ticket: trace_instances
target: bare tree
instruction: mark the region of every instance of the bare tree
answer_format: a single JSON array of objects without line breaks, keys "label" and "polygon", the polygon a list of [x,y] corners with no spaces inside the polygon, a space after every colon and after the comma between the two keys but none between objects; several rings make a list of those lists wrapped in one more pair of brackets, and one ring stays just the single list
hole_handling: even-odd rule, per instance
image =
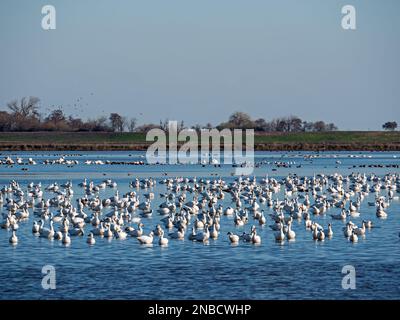
[{"label": "bare tree", "polygon": [[260,118],[254,121],[255,126],[255,130],[258,131],[267,131],[268,124],[267,123],[264,118]]},{"label": "bare tree", "polygon": [[111,113],[109,119],[111,123],[111,127],[114,132],[122,132],[123,130],[124,124],[124,120],[122,116],[117,113]]},{"label": "bare tree", "polygon": [[313,127],[314,131],[319,132],[326,131],[326,125],[324,121],[318,121],[314,123]]},{"label": "bare tree", "polygon": [[23,97],[18,103],[18,100],[14,100],[8,103],[7,106],[12,112],[15,116],[16,115],[23,117],[23,118],[34,117],[38,118],[39,116],[39,111],[38,113],[40,99],[36,97],[31,96],[29,97]]},{"label": "bare tree", "polygon": [[16,100],[11,101],[7,105],[11,112],[12,120],[11,129],[19,131],[29,131],[39,127],[40,123],[39,105],[40,99],[36,97],[23,97],[20,101]]},{"label": "bare tree", "polygon": [[288,131],[291,132],[297,132],[301,131],[302,127],[302,121],[299,117],[295,116],[289,116],[287,120],[288,124]]},{"label": "bare tree", "polygon": [[337,126],[333,123],[330,123],[326,125],[326,130],[329,131],[334,131],[338,130]]},{"label": "bare tree", "polygon": [[253,121],[252,123],[251,117],[247,114],[243,112],[235,112],[229,117],[229,121],[228,121],[233,127],[240,128],[249,128],[254,126]]},{"label": "bare tree", "polygon": [[0,131],[10,131],[11,129],[12,121],[11,117],[9,113],[5,111],[0,111]]},{"label": "bare tree", "polygon": [[60,123],[60,122],[64,122],[66,119],[66,118],[63,111],[60,109],[56,109],[55,111],[54,109],[46,119],[46,121],[48,121],[52,122],[56,125]]}]

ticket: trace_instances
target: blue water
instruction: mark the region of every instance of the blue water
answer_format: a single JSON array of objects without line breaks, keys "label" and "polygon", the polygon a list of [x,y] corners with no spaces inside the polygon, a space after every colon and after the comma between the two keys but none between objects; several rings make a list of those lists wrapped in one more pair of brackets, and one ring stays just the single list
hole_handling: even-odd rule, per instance
[{"label": "blue water", "polygon": [[[72,237],[72,244],[67,247],[56,241],[51,241],[33,236],[31,230],[34,217],[32,213],[28,221],[20,223],[18,233],[19,243],[14,247],[7,242],[12,232],[0,229],[0,299],[400,299],[400,201],[394,200],[387,210],[388,218],[384,220],[376,219],[374,207],[369,207],[367,201],[373,201],[375,194],[371,192],[362,203],[360,217],[350,219],[359,226],[364,218],[372,220],[377,227],[368,231],[365,238],[354,244],[349,242],[343,235],[344,222],[333,221],[334,238],[320,242],[313,242],[311,233],[305,230],[303,222],[294,222],[293,228],[297,235],[295,242],[275,243],[273,232],[268,226],[272,221],[267,216],[267,225],[262,228],[256,225],[263,242],[258,246],[242,242],[237,246],[231,246],[225,234],[229,231],[240,232],[249,231],[252,221],[244,227],[236,228],[231,217],[222,216],[220,237],[206,244],[170,239],[168,247],[159,247],[155,239],[153,247],[141,246],[135,238],[129,237],[125,240],[96,238],[96,245],[87,246],[86,237]],[[233,168],[227,165],[220,167],[193,165],[151,165],[140,166],[118,165],[89,166],[80,164],[70,168],[62,165],[38,166],[0,166],[0,186],[6,184],[12,179],[18,180],[24,191],[29,182],[42,182],[43,188],[54,181],[61,183],[72,180],[74,187],[74,199],[83,195],[82,189],[77,186],[85,177],[97,183],[107,178],[117,182],[120,194],[131,191],[127,183],[137,177],[153,177],[160,181],[166,172],[169,177],[182,176],[213,178],[216,173],[227,181],[231,181]],[[399,165],[400,153],[319,153],[319,157],[311,160],[304,159],[304,155],[317,154],[304,152],[281,153],[259,152],[256,156],[256,162],[263,163],[253,173],[260,178],[266,175],[279,179],[290,173],[311,176],[315,173],[331,174],[337,172],[344,175],[353,172],[375,173],[380,176],[389,173],[399,173],[400,169],[385,165]],[[82,163],[87,159],[96,159],[122,161],[144,160],[142,152],[70,152],[68,158],[78,160]],[[44,265],[53,265],[56,270],[56,290],[44,290],[41,285],[42,276],[41,270]],[[356,290],[342,290],[342,268],[346,265],[354,265],[356,272]],[[32,157],[38,161],[60,157],[56,152],[21,152],[12,154],[14,159],[17,154],[24,158]],[[143,218],[145,234],[153,229],[161,217],[155,211],[152,218]],[[163,200],[157,196],[167,191],[164,185],[158,184],[152,191],[157,195],[151,204],[154,210]],[[331,220],[329,213],[338,213],[339,209],[333,208],[326,215],[311,218],[325,227]],[[275,168],[272,161],[285,161],[293,163],[290,168]],[[108,188],[99,192],[101,198],[113,196],[116,190]],[[224,206],[232,205],[228,195],[223,202]],[[140,194],[147,193],[151,190],[135,189]],[[376,164],[384,165],[380,168],[367,167]],[[260,205],[268,213],[272,211],[264,205]],[[272,197],[284,199],[282,193]],[[381,195],[387,195],[387,190],[382,190]],[[45,192],[45,198],[54,196]],[[21,167],[26,167],[29,171],[21,171]],[[12,153],[2,152],[1,157]]]}]

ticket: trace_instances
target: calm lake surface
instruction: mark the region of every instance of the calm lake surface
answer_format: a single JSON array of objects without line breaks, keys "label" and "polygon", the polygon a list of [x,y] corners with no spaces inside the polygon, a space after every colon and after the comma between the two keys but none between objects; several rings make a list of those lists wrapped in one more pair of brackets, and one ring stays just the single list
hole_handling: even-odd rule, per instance
[{"label": "calm lake surface", "polygon": [[[221,230],[218,240],[210,240],[207,244],[192,242],[188,240],[179,241],[170,239],[168,247],[159,247],[156,237],[152,247],[140,245],[135,238],[129,237],[125,240],[96,238],[96,244],[90,247],[86,242],[87,237],[72,237],[72,244],[66,247],[59,241],[53,241],[33,236],[31,231],[33,220],[39,220],[31,213],[28,221],[19,223],[18,244],[14,246],[8,243],[11,232],[0,228],[0,299],[400,299],[400,200],[393,200],[387,210],[388,218],[384,220],[377,219],[374,207],[368,206],[368,201],[374,201],[375,194],[370,192],[361,205],[359,218],[348,219],[360,226],[363,219],[372,220],[376,227],[367,231],[365,239],[360,238],[358,243],[351,243],[343,235],[344,221],[333,220],[333,238],[322,242],[313,241],[311,232],[305,230],[304,221],[294,221],[293,228],[297,236],[294,242],[276,243],[273,232],[268,226],[272,223],[267,214],[273,211],[264,204],[260,204],[267,217],[267,225],[260,227],[252,221],[240,229],[234,226],[233,217],[221,216]],[[1,152],[1,159],[8,155],[15,159],[18,155],[25,160],[31,157],[39,163],[34,166],[0,166],[0,186],[7,185],[13,179],[17,181],[25,192],[29,182],[42,183],[42,190],[51,183],[72,181],[74,193],[73,204],[76,198],[83,196],[83,188],[77,186],[84,178],[99,183],[107,178],[117,182],[120,195],[133,190],[141,195],[150,191],[156,193],[151,208],[156,209],[163,200],[158,194],[167,192],[165,185],[159,184],[150,190],[129,188],[129,182],[137,178],[165,179],[164,172],[170,177],[182,176],[214,179],[216,173],[226,181],[233,181],[231,165],[224,165],[220,167],[195,165],[84,165],[84,160],[145,161],[143,152],[70,152],[65,159],[76,159],[81,163],[70,168],[64,165],[41,165],[42,160],[59,158],[62,153],[48,152],[27,152],[11,153]],[[314,174],[321,173],[328,175],[336,172],[345,175],[357,172],[382,176],[388,173],[400,173],[399,169],[390,165],[399,165],[400,153],[355,153],[344,152],[326,153],[294,152],[288,153],[258,152],[255,159],[260,165],[253,173],[260,180],[267,175],[280,181],[290,173],[310,177]],[[242,242],[237,246],[231,246],[226,234],[229,230],[238,233],[248,231],[254,223],[263,242],[258,246]],[[42,277],[41,269],[45,265],[53,265],[56,270],[56,290],[44,290],[41,285]],[[353,265],[356,271],[356,290],[342,290],[342,268],[346,265]],[[151,218],[142,218],[146,235],[153,229],[162,217],[155,211]],[[339,213],[341,209],[333,208],[325,215],[311,218],[325,227],[332,221],[329,213]],[[107,188],[98,192],[101,198],[112,197],[117,189]],[[289,168],[276,168],[274,161],[291,163]],[[232,205],[230,196],[226,196],[222,203],[224,207]],[[279,194],[274,194],[273,198],[283,200],[283,187]],[[304,155],[319,155],[312,159],[305,159]],[[46,199],[55,195],[43,192]],[[382,190],[380,194],[387,197],[387,190]],[[107,208],[102,211],[107,214],[113,208]],[[188,194],[187,201],[192,200],[192,195]]]}]

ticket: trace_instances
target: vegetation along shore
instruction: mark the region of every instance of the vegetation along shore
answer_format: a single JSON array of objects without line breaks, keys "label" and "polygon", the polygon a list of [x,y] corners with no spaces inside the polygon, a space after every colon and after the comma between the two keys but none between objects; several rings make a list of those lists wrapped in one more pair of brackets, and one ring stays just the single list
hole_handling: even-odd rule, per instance
[{"label": "vegetation along shore", "polygon": [[[395,131],[391,132],[369,131],[333,131],[331,132],[309,132],[287,133],[256,133],[255,138],[255,150],[262,151],[298,151],[302,150],[309,151],[344,151],[348,150],[359,151],[400,151],[400,131]],[[131,150],[146,150],[151,143],[146,141],[146,136],[144,133],[114,132],[4,132],[0,132],[0,150],[3,151],[58,151],[65,151],[69,150],[74,151]]]}]

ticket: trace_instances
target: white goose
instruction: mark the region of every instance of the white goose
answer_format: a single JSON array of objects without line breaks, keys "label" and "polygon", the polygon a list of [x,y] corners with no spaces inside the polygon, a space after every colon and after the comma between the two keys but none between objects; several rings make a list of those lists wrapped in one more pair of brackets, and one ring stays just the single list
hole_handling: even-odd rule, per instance
[{"label": "white goose", "polygon": [[315,227],[312,234],[314,240],[318,240],[318,238],[319,232],[317,227]]},{"label": "white goose", "polygon": [[158,242],[160,246],[167,246],[169,241],[168,238],[164,238],[164,232],[163,229],[159,236],[159,240]]},{"label": "white goose", "polygon": [[229,239],[232,244],[238,244],[239,242],[240,237],[238,235],[231,233],[233,232],[228,232],[227,234]]},{"label": "white goose", "polygon": [[354,229],[354,233],[358,236],[364,236],[366,232],[366,226],[364,220],[362,223],[362,227],[360,228],[356,228]]},{"label": "white goose", "polygon": [[213,239],[217,239],[218,237],[218,231],[216,229],[216,225],[215,223],[212,225],[212,229],[210,233],[210,237]]},{"label": "white goose", "polygon": [[347,222],[346,227],[344,231],[344,236],[348,238],[352,235],[353,231],[352,224],[348,223]]},{"label": "white goose", "polygon": [[353,231],[352,233],[349,239],[350,239],[351,242],[358,242],[358,237]]},{"label": "white goose", "polygon": [[89,234],[86,242],[91,245],[94,245],[96,241],[95,242],[94,236],[92,232],[89,233]]},{"label": "white goose", "polygon": [[[179,228],[178,230],[174,232],[169,234],[169,236],[173,239],[183,240],[185,235],[185,231],[184,228],[180,227]],[[197,235],[196,236],[197,238]]]},{"label": "white goose", "polygon": [[144,226],[143,223],[139,223],[137,229],[134,229],[129,232],[130,236],[135,237],[139,237],[143,235],[143,231],[142,227]]},{"label": "white goose", "polygon": [[39,233],[39,225],[36,220],[35,222],[34,220],[32,228],[32,233],[36,234]]},{"label": "white goose", "polygon": [[339,220],[346,220],[347,216],[347,213],[345,209],[342,209],[340,214],[335,214],[337,215],[331,214],[332,219]]},{"label": "white goose", "polygon": [[251,238],[251,242],[254,244],[260,244],[261,242],[261,238],[257,233],[255,229],[254,230],[252,233]]},{"label": "white goose", "polygon": [[285,235],[283,231],[283,227],[282,225],[279,231],[274,233],[275,239],[277,241],[284,241],[285,239]]},{"label": "white goose", "polygon": [[318,241],[324,241],[325,239],[325,234],[323,230],[320,230],[318,233]]},{"label": "white goose", "polygon": [[46,228],[41,228],[40,231],[40,236],[44,238],[53,239],[54,235],[55,231],[54,233],[53,221],[51,219],[50,224],[50,229]]},{"label": "white goose", "polygon": [[196,241],[200,242],[204,242],[208,241],[208,240],[210,237],[210,233],[208,227],[208,225],[206,225],[203,231],[203,232],[198,233],[196,236]]},{"label": "white goose", "polygon": [[376,216],[379,218],[387,218],[387,214],[383,209],[382,203],[379,203],[379,205],[376,211]]},{"label": "white goose", "polygon": [[288,225],[288,229],[286,235],[287,239],[290,240],[294,240],[296,236],[296,234],[291,228],[292,223],[289,223]]},{"label": "white goose", "polygon": [[260,225],[264,225],[266,223],[266,219],[264,215],[264,211],[262,209],[261,214],[258,220]]},{"label": "white goose", "polygon": [[62,239],[62,243],[65,245],[69,245],[71,243],[71,239],[69,235],[68,236],[68,232],[64,232]]},{"label": "white goose", "polygon": [[196,240],[196,234],[197,236],[196,231],[196,230],[194,226],[192,228],[192,232],[189,234],[188,239],[192,241]]},{"label": "white goose", "polygon": [[328,225],[328,228],[324,231],[327,237],[330,238],[333,236],[332,224],[330,222]]},{"label": "white goose", "polygon": [[9,243],[13,244],[17,244],[18,242],[18,237],[16,236],[16,232],[14,229],[12,232],[12,235],[9,239]]}]

